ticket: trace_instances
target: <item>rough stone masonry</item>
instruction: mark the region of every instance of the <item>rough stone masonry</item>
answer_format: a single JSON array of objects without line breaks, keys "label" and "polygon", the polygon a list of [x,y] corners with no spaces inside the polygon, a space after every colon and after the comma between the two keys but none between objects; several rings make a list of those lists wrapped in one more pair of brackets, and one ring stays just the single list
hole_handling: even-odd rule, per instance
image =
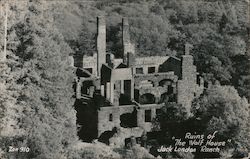
[{"label": "rough stone masonry", "polygon": [[[160,108],[166,104],[176,104],[187,109],[189,113],[192,101],[195,97],[199,97],[202,93],[204,88],[204,83],[203,78],[199,76],[193,63],[193,57],[190,53],[191,49],[191,45],[185,44],[185,54],[180,58],[169,56],[136,57],[134,44],[130,41],[129,28],[129,22],[127,18],[123,18],[122,23],[123,58],[115,58],[114,55],[106,51],[106,27],[105,16],[97,17],[97,41],[96,52],[93,53],[93,56],[83,56],[81,60],[82,64],[77,67],[76,88],[76,98],[79,100],[89,100],[93,98],[94,94],[98,92],[104,100],[100,105],[96,107],[97,115],[97,137],[99,137],[107,131],[111,132],[115,129],[119,131],[116,132],[121,140],[125,141],[125,139],[133,136],[140,137],[143,133],[152,131],[152,121],[157,115]],[[82,106],[84,108],[84,101]]]}]

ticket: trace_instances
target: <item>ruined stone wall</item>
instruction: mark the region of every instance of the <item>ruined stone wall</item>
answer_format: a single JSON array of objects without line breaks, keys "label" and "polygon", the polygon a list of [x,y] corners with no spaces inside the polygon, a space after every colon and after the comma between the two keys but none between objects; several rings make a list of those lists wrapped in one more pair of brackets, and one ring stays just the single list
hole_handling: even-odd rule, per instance
[{"label": "ruined stone wall", "polygon": [[[86,97],[86,95],[92,98],[94,93],[96,89],[99,89],[100,85],[100,79],[93,77],[79,77],[79,78],[75,80],[76,84],[76,91],[75,89],[76,95],[76,99],[80,99],[81,98],[85,95]],[[82,92],[83,87],[88,90],[86,94],[81,93],[83,92],[83,90]]]},{"label": "ruined stone wall", "polygon": [[138,89],[139,89],[140,85],[140,82],[144,80],[148,80],[153,82],[154,86],[155,87],[159,86],[159,82],[165,79],[168,79],[174,81],[172,82],[177,82],[178,78],[175,74],[174,76],[174,72],[166,72],[168,73],[164,73],[148,74],[142,74],[134,75],[135,84],[135,88]]},{"label": "ruined stone wall", "polygon": [[[156,117],[156,113],[157,109],[161,109],[164,105],[165,104],[150,104],[146,105],[142,105],[138,108],[137,113],[137,123],[138,127],[144,128],[143,129],[147,132],[153,131],[152,130],[153,126],[152,122],[155,117]],[[151,122],[145,122],[145,111],[147,110],[151,110]]]},{"label": "ruined stone wall", "polygon": [[[144,94],[150,93],[150,94],[154,95],[155,99],[155,103],[160,103],[161,101],[161,96],[166,93],[168,93],[168,89],[165,85],[165,87],[160,87],[160,86],[158,87],[144,88],[140,88],[139,91],[139,96],[143,95]],[[173,90],[173,91],[174,96],[177,92],[176,83],[174,83],[172,84]]]},{"label": "ruined stone wall", "polygon": [[117,69],[113,69],[112,72],[111,76],[111,80],[115,81],[118,80],[131,80],[133,78],[132,75],[132,69],[130,68],[121,68]]},{"label": "ruined stone wall", "polygon": [[[83,57],[82,67],[86,69],[92,68],[92,73],[94,76],[101,77],[98,85],[99,85],[102,95],[113,104],[112,106],[106,107],[101,107],[98,111],[98,122],[97,126],[98,132],[98,138],[104,131],[112,131],[113,127],[121,128],[121,123],[120,116],[123,114],[135,112],[137,125],[135,128],[139,128],[140,130],[151,131],[153,126],[152,121],[156,116],[157,109],[159,109],[165,104],[155,104],[160,102],[163,94],[167,94],[171,86],[171,93],[177,96],[177,103],[187,108],[188,112],[190,109],[191,103],[195,96],[202,94],[204,87],[204,82],[201,78],[197,84],[197,73],[196,68],[193,64],[193,56],[189,55],[189,48],[186,44],[185,51],[185,55],[183,55],[181,59],[165,56],[159,56],[138,58],[134,58],[134,48],[130,41],[128,20],[123,18],[123,35],[124,59],[115,59],[111,55],[107,57],[109,65],[106,64],[106,26],[104,17],[97,17],[98,24],[97,29],[98,30],[97,43],[97,53],[90,57]],[[139,97],[145,94],[151,94],[155,97],[154,104],[149,104],[140,105],[132,100],[135,99],[134,92],[136,90]],[[130,99],[134,105],[128,105],[122,106],[118,103],[122,94],[129,94],[130,94]],[[133,132],[132,129],[127,129],[126,137],[132,136],[139,132]],[[136,68],[143,68],[142,74],[136,74]],[[170,81],[170,84],[162,85],[159,83],[165,80]],[[130,90],[127,89],[125,93],[125,86],[124,82],[129,83],[127,86],[131,86]],[[150,111],[150,120],[145,118]],[[120,64],[123,60],[124,64]],[[155,71],[149,71],[153,69]],[[151,102],[143,102],[147,103]]]},{"label": "ruined stone wall", "polygon": [[163,80],[171,81],[171,85],[170,85],[173,89],[173,94],[174,96],[177,92],[177,82],[178,78],[173,72],[170,72],[166,73],[151,74],[143,75],[136,75],[134,76],[135,82],[135,89],[136,89],[138,93],[135,95],[134,99],[136,99],[140,104],[140,97],[144,94],[148,94],[148,93],[153,95],[155,99],[155,103],[159,103],[161,100],[161,96],[166,93],[168,93],[168,86],[160,86],[160,82],[165,81]]},{"label": "ruined stone wall", "polygon": [[[115,102],[116,106],[119,102],[118,103],[119,99],[122,89],[121,91],[121,87],[123,87],[123,90],[126,89],[123,83],[125,82],[123,81],[130,81],[130,85],[128,86],[130,90],[127,94],[129,96],[129,100],[133,98],[134,96],[134,86],[133,82],[132,69],[130,68],[121,68],[117,69],[113,69],[111,73],[110,82],[110,102],[113,103]],[[117,90],[116,86],[117,84],[118,88]]]},{"label": "ruined stone wall", "polygon": [[[131,105],[115,107],[101,107],[99,111],[98,109],[98,136],[100,136],[103,132],[107,131],[111,131],[114,127],[119,128],[121,127],[120,124],[121,123],[120,118],[121,115],[127,113],[132,113],[136,108],[137,112],[137,127],[141,128],[146,131],[148,132],[151,131],[151,130],[153,126],[151,122],[146,122],[145,121],[145,110],[151,110],[151,121],[156,117],[156,110],[161,108],[164,105],[162,104],[151,104],[147,105],[143,105],[139,107],[134,106],[136,105]],[[109,121],[110,114],[112,114],[113,120],[111,121]],[[133,136],[133,134],[130,135]]]},{"label": "ruined stone wall", "polygon": [[[120,115],[127,113],[131,113],[133,112],[135,108],[134,105],[127,105],[129,106],[112,107],[114,106],[108,107],[101,107],[99,111],[98,109],[98,136],[100,136],[103,132],[107,131],[111,131],[114,127],[119,128],[120,126]],[[113,120],[111,121],[109,121],[109,115],[112,114],[113,118]]]},{"label": "ruined stone wall", "polygon": [[81,64],[82,66],[82,68],[87,69],[91,68],[92,70],[92,74],[95,76],[97,76],[97,54],[92,55],[94,56],[83,56]]},{"label": "ruined stone wall", "polygon": [[143,68],[143,74],[148,74],[148,68],[151,67],[155,67],[155,73],[158,73],[159,71],[159,66],[169,58],[168,56],[152,56],[150,57],[143,57],[135,58],[134,63],[134,72],[136,72],[136,68]]},{"label": "ruined stone wall", "polygon": [[[119,107],[103,107],[102,109],[98,110],[98,126],[97,124],[98,132],[98,138],[103,132],[108,131],[113,131],[111,130],[115,127],[120,127],[120,122]],[[109,120],[110,114],[112,114],[112,121]]]},{"label": "ruined stone wall", "polygon": [[169,57],[167,56],[151,56],[149,57],[137,57],[135,60],[135,64],[136,66],[140,66],[155,65],[159,65],[166,61]]}]

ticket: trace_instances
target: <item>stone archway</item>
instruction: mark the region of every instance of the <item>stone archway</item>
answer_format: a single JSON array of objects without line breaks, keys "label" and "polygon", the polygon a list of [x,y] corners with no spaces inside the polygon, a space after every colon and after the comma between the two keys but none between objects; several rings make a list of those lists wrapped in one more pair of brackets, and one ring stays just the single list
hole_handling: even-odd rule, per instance
[{"label": "stone archway", "polygon": [[169,101],[169,96],[167,92],[166,92],[162,94],[161,95],[160,102],[158,103],[165,103]]},{"label": "stone archway", "polygon": [[160,102],[159,103],[176,102],[176,95],[172,93],[166,92],[162,94],[161,95]]},{"label": "stone archway", "polygon": [[159,82],[159,86],[163,87],[172,85],[173,81],[169,79],[164,79]]}]

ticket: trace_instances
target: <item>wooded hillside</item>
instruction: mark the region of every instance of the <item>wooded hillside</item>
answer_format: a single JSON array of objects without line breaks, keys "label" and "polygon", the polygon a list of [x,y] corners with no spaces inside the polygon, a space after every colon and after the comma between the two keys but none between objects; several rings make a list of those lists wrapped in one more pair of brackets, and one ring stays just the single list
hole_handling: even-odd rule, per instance
[{"label": "wooded hillside", "polygon": [[[223,85],[231,85],[235,87],[241,97],[245,96],[250,101],[250,67],[249,58],[250,54],[246,48],[248,39],[247,32],[247,2],[243,0],[113,0],[72,1],[68,0],[58,1],[40,0],[24,0],[8,3],[8,28],[7,41],[8,39],[6,62],[0,64],[0,158],[82,158],[81,154],[92,154],[91,150],[83,153],[71,150],[77,141],[76,113],[74,109],[74,94],[73,85],[74,71],[69,62],[69,54],[80,55],[86,54],[91,56],[96,50],[95,46],[96,30],[96,16],[105,15],[107,22],[107,51],[114,53],[116,57],[121,57],[122,50],[121,25],[122,17],[128,17],[131,37],[136,47],[136,56],[145,56],[164,55],[179,56],[183,54],[184,44],[188,42],[194,46],[192,51],[198,71],[206,80],[214,83],[218,81]],[[6,153],[9,145],[18,146],[26,145],[33,149],[30,153]],[[4,48],[4,15],[1,11],[0,28],[0,49]],[[0,2],[4,9],[9,0]]]},{"label": "wooded hillside", "polygon": [[250,86],[249,75],[250,65],[249,65],[246,47],[248,38],[247,33],[247,4],[245,0],[191,0],[177,0],[130,1],[121,0],[109,1],[85,1],[66,2],[57,8],[53,7],[53,15],[56,16],[55,23],[67,42],[74,51],[75,54],[93,54],[95,50],[96,20],[96,16],[105,14],[107,22],[107,33],[108,51],[114,53],[116,57],[120,57],[122,52],[121,29],[121,17],[128,17],[129,21],[131,38],[135,44],[137,56],[170,55],[178,56],[183,54],[184,44],[188,42],[194,46],[192,53],[195,58],[195,63],[200,73],[204,76],[206,80],[214,82],[217,80],[224,84],[231,84],[235,86],[241,95],[250,98],[249,86]]}]

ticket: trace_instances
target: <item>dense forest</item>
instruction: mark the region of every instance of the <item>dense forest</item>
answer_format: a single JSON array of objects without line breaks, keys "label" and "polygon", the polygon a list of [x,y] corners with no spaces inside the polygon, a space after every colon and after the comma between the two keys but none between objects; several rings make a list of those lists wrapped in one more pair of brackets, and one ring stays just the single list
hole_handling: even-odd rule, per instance
[{"label": "dense forest", "polygon": [[[125,154],[120,151],[112,150],[104,145],[98,145],[101,147],[90,146],[86,149],[82,148],[77,136],[76,113],[74,109],[74,91],[72,87],[74,78],[74,68],[70,66],[69,55],[92,55],[96,50],[95,44],[96,32],[96,16],[105,15],[107,22],[107,51],[113,53],[120,58],[122,51],[121,17],[127,17],[130,25],[130,35],[136,47],[136,56],[166,55],[179,57],[184,52],[184,44],[188,42],[194,46],[192,53],[199,73],[209,82],[216,85],[211,90],[207,90],[201,98],[195,100],[193,104],[193,118],[186,119],[183,111],[178,108],[164,108],[158,121],[167,133],[176,133],[164,128],[170,125],[164,121],[176,122],[172,130],[186,131],[182,124],[198,123],[202,129],[196,130],[204,133],[218,130],[221,138],[224,139],[229,137],[233,140],[232,144],[225,148],[224,153],[230,153],[249,152],[250,148],[249,124],[250,76],[249,50],[247,50],[248,40],[247,1],[243,0],[110,0],[75,1],[65,0],[60,1],[32,0],[13,1],[13,4],[6,0],[0,2],[2,6],[8,7],[8,40],[6,61],[0,65],[0,158],[98,158],[102,157],[117,158],[128,158],[153,157],[138,149],[133,150],[130,154]],[[1,8],[0,31],[0,48],[4,48],[4,22],[3,8]],[[19,147],[23,146],[31,148],[30,153],[8,153],[9,146]],[[164,157],[177,157],[192,158],[193,155],[168,154]],[[165,113],[172,110],[172,116]],[[212,157],[221,157],[222,153],[217,155]]]}]

